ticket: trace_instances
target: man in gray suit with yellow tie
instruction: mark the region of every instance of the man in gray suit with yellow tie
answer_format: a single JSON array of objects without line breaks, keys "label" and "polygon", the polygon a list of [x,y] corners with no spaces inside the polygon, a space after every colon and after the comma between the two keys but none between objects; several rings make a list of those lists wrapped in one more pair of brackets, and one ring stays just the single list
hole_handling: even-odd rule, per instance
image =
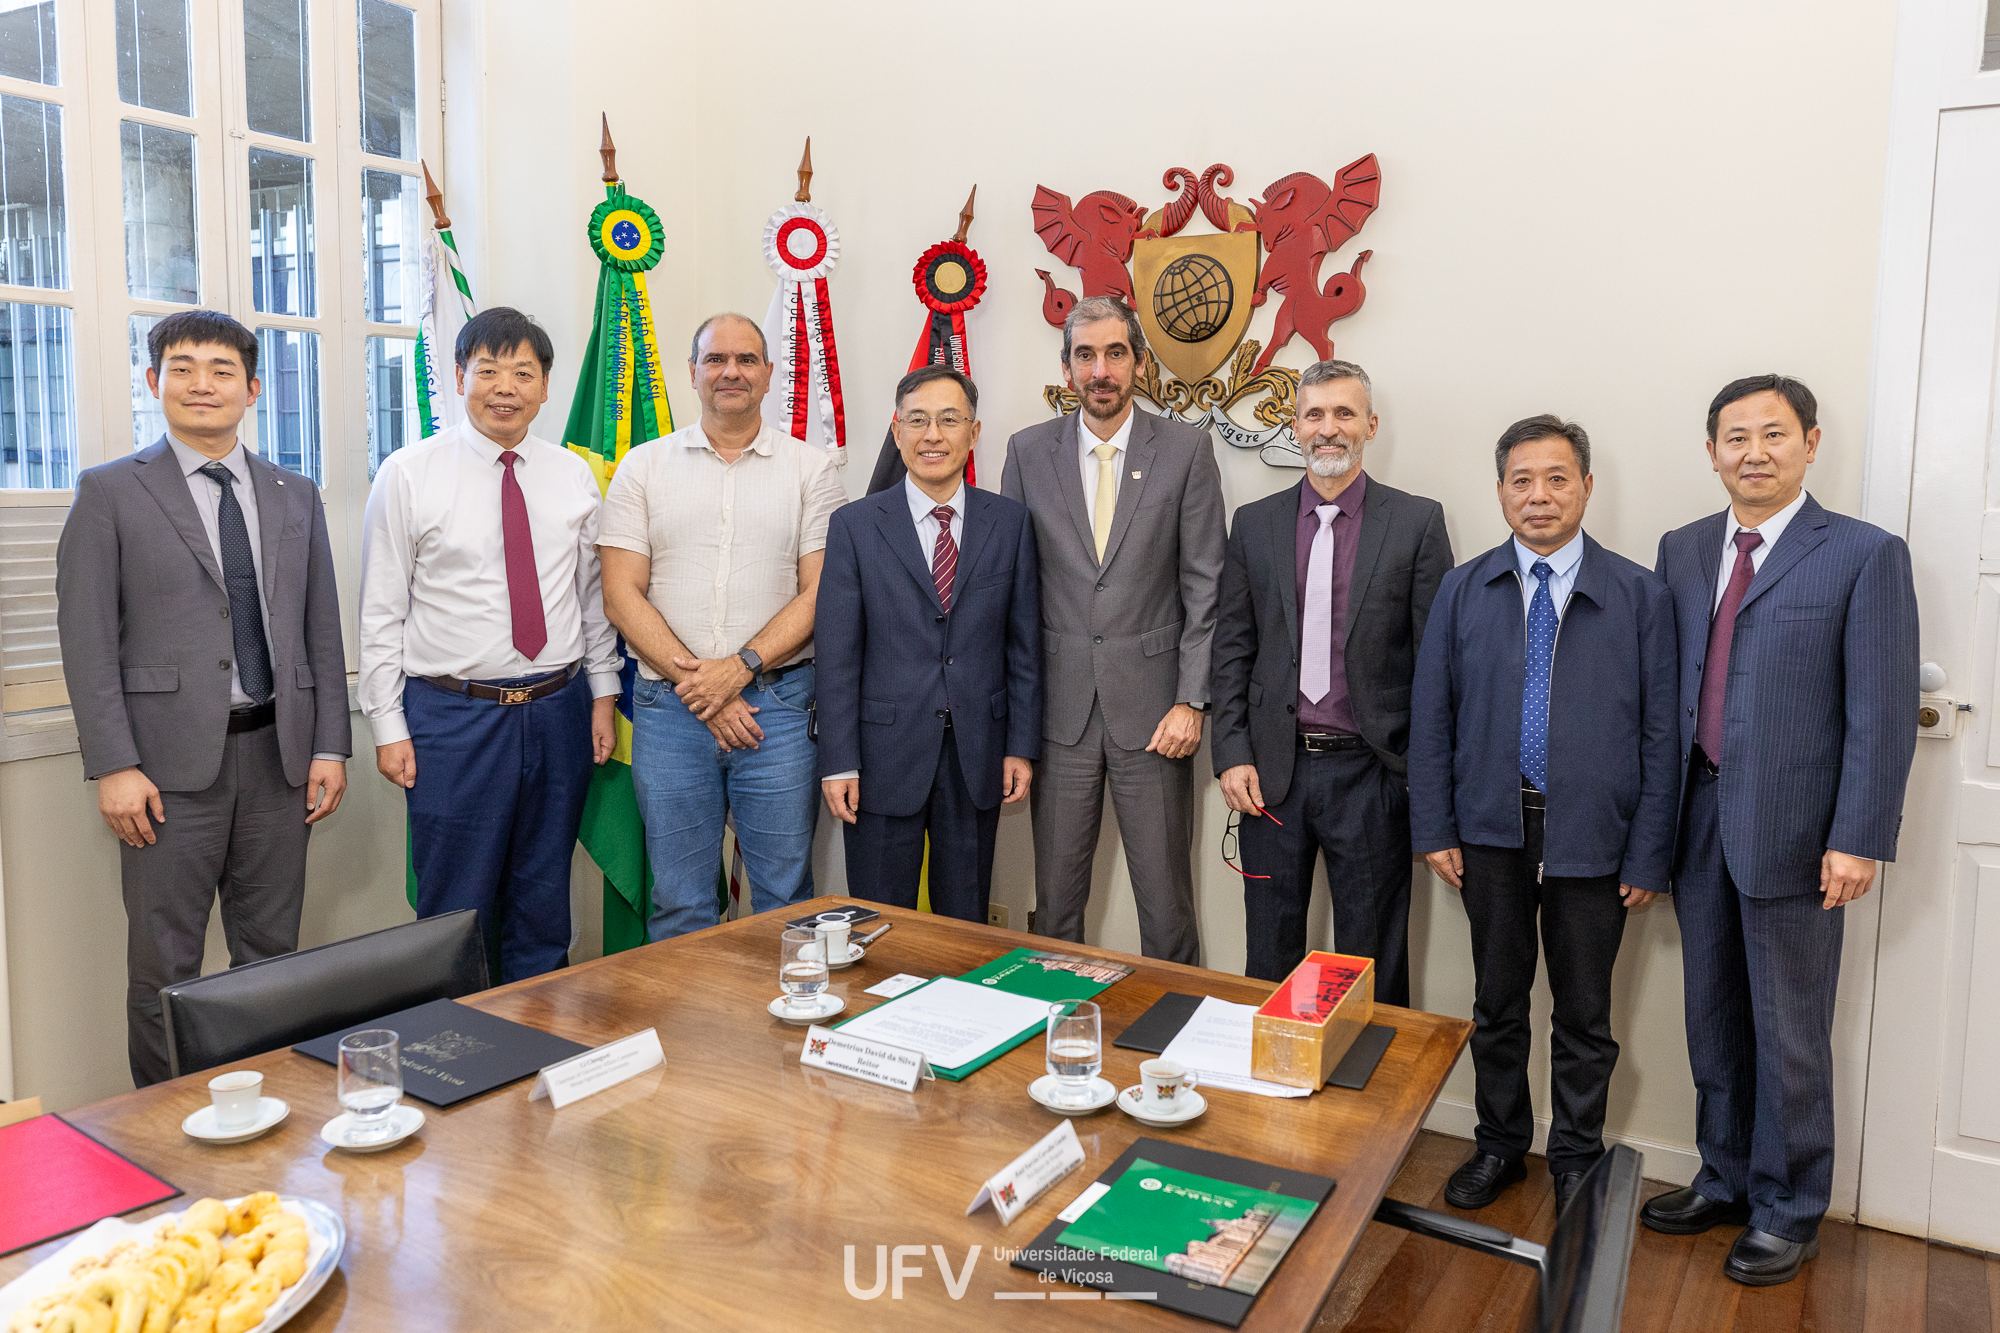
[{"label": "man in gray suit with yellow tie", "polygon": [[1114,296],[1080,301],[1064,322],[1063,369],[1081,404],[1077,413],[1015,433],[1010,441],[1001,489],[1032,512],[1040,561],[1045,745],[1041,771],[1031,791],[1036,861],[1038,934],[1081,941],[1107,780],[1124,842],[1145,955],[1193,964],[1200,959],[1191,863],[1193,764],[1209,699],[1210,661],[1225,543],[1224,506],[1210,435],[1203,428],[1134,409],[1133,399],[1146,348],[1136,315]]},{"label": "man in gray suit with yellow tie", "polygon": [[215,311],[191,311],[167,317],[150,333],[148,381],[168,421],[168,434],[145,450],[83,472],[57,551],[58,626],[86,778],[97,782],[101,816],[121,841],[123,895],[128,917],[128,1056],[137,1086],[162,1081],[169,1073],[159,989],[199,975],[208,916],[218,894],[233,966],[296,950],[309,826],[335,811],[346,789],[345,762],[351,747],[340,620],[324,508],[312,480],[274,466],[237,443],[237,427],[259,392],[256,338],[237,321]]}]

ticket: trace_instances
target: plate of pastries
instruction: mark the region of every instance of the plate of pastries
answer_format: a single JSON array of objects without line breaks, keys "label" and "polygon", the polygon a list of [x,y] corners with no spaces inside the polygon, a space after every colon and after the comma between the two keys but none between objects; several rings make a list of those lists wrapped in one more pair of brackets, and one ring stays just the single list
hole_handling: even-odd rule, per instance
[{"label": "plate of pastries", "polygon": [[0,1291],[0,1316],[8,1333],[268,1333],[310,1302],[337,1266],[345,1241],[344,1225],[336,1212],[313,1200],[262,1192],[230,1200],[202,1198],[180,1211],[134,1224],[114,1218],[101,1220]]}]

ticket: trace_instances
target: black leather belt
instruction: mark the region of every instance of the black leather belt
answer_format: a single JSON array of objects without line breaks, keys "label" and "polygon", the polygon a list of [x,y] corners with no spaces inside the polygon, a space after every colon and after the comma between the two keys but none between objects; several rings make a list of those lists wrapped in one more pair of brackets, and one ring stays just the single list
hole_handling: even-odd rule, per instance
[{"label": "black leather belt", "polygon": [[509,706],[529,703],[551,695],[566,687],[582,667],[579,662],[539,677],[530,678],[524,685],[505,687],[448,677],[423,677],[424,683],[445,691]]},{"label": "black leather belt", "polygon": [[1297,736],[1298,748],[1310,753],[1324,753],[1368,749],[1368,743],[1362,736],[1354,734],[1299,732]]},{"label": "black leather belt", "polygon": [[259,705],[248,705],[231,709],[226,730],[230,734],[256,731],[273,724],[275,720],[275,701],[268,701]]},{"label": "black leather belt", "polygon": [[1546,811],[1546,794],[1536,788],[1524,777],[1521,782],[1521,801],[1523,810]]},{"label": "black leather belt", "polygon": [[762,672],[751,684],[758,688],[767,688],[790,674],[814,665],[813,659],[806,659],[786,666]]}]

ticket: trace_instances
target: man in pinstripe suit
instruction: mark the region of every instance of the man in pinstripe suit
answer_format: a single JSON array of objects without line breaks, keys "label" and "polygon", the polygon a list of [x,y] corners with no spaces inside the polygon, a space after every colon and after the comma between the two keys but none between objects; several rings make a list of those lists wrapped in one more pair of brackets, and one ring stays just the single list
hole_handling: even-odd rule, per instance
[{"label": "man in pinstripe suit", "polygon": [[1715,396],[1708,413],[1708,451],[1731,499],[1731,508],[1664,535],[1656,567],[1675,597],[1681,660],[1681,743],[1687,770],[1676,864],[1675,905],[1683,933],[1689,1056],[1698,1093],[1697,1138],[1703,1164],[1691,1187],[1650,1200],[1641,1216],[1654,1231],[1689,1235],[1723,1223],[1746,1225],[1725,1262],[1725,1274],[1750,1286],[1788,1282],[1817,1251],[1817,1230],[1829,1202],[1834,1152],[1831,1036],[1845,905],[1870,890],[1878,861],[1893,860],[1917,729],[1918,616],[1907,544],[1869,523],[1826,512],[1802,487],[1820,440],[1814,396],[1795,378],[1768,375],[1734,381]]}]

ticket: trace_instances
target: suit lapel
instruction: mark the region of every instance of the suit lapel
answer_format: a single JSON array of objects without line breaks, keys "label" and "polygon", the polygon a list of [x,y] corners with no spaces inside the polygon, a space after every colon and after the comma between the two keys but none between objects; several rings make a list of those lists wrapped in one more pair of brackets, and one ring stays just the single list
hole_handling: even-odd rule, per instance
[{"label": "suit lapel", "polygon": [[[1279,586],[1285,624],[1291,639],[1293,659],[1300,657],[1300,610],[1296,582],[1299,488],[1283,493],[1291,499],[1290,505],[1273,506],[1270,516],[1269,540],[1273,557],[1271,576]],[[1300,488],[1308,484],[1301,480]]]},{"label": "suit lapel", "polygon": [[259,512],[259,542],[263,575],[265,604],[269,607],[276,595],[279,569],[279,543],[286,521],[286,489],[282,487],[278,468],[246,450],[247,463]]},{"label": "suit lapel", "polygon": [[[1828,524],[1825,510],[1810,495],[1795,515],[1755,576],[1739,607],[1739,612],[1771,587],[1806,554],[1824,541]],[[1718,547],[1718,568],[1720,552]]]},{"label": "suit lapel", "polygon": [[137,474],[203,568],[220,588],[226,590],[221,571],[177,458],[163,435],[160,440],[137,456],[142,465]]},{"label": "suit lapel", "polygon": [[[992,531],[993,526],[988,498],[968,485],[962,484],[959,500],[963,517],[959,570],[960,577],[969,578],[977,567],[976,562]],[[954,589],[954,596],[959,588],[956,583]]]},{"label": "suit lapel", "polygon": [[1056,471],[1057,483],[1086,555],[1094,564],[1096,559],[1094,540],[1088,511],[1080,479],[1079,449],[1080,409],[1068,417],[1051,448],[1051,458]]},{"label": "suit lapel", "polygon": [[1351,573],[1345,620],[1341,635],[1341,644],[1343,648],[1355,625],[1364,595],[1383,546],[1388,523],[1384,498],[1379,496],[1372,504],[1364,498],[1359,541]]},{"label": "suit lapel", "polygon": [[1102,565],[1108,567],[1114,558],[1133,519],[1134,512],[1142,500],[1145,487],[1152,474],[1152,464],[1156,448],[1153,435],[1151,414],[1139,409],[1135,403],[1132,408],[1133,426],[1123,465],[1129,474],[1120,482],[1113,521],[1108,536]]},{"label": "suit lapel", "polygon": [[[876,524],[885,541],[905,567],[938,614],[943,612],[930,567],[922,551],[902,485],[879,493],[876,499]],[[965,520],[970,527],[970,513]]]},{"label": "suit lapel", "polygon": [[1711,517],[1697,537],[1696,546],[1706,597],[1704,605],[1712,616],[1715,605],[1723,541],[1729,510]]}]

